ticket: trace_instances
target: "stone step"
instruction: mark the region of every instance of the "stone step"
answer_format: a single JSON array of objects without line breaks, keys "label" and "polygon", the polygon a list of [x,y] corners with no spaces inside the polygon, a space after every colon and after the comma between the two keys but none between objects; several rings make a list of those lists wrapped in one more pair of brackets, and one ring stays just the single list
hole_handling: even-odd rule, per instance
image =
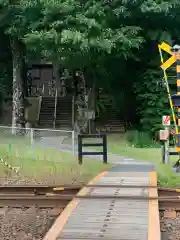
[{"label": "stone step", "polygon": [[41,114],[40,117],[40,119],[44,118],[48,119],[46,118],[54,118],[54,114],[50,114],[46,115]]},{"label": "stone step", "polygon": [[55,114],[57,115],[55,116],[68,116],[73,114],[60,112]]},{"label": "stone step", "polygon": [[[72,129],[72,97],[59,97],[57,98],[56,113],[56,126],[59,126],[64,128],[67,127],[68,129]],[[43,97],[42,101],[40,117],[40,125],[52,125],[54,120],[55,101],[55,98],[53,97]]]}]

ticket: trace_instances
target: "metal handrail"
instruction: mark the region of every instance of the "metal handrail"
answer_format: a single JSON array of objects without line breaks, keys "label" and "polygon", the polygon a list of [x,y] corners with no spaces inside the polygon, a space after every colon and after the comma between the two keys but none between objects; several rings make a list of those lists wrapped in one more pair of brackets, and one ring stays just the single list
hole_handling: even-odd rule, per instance
[{"label": "metal handrail", "polygon": [[72,128],[74,131],[74,127],[75,115],[75,98],[73,94],[72,101]]},{"label": "metal handrail", "polygon": [[42,95],[44,95],[44,82],[43,84],[42,91]]},{"label": "metal handrail", "polygon": [[56,125],[56,118],[57,104],[57,89],[56,87],[55,98],[55,103],[54,114],[53,127],[54,129]]},{"label": "metal handrail", "polygon": [[90,88],[88,92],[88,108],[91,108],[92,106],[92,88]]}]

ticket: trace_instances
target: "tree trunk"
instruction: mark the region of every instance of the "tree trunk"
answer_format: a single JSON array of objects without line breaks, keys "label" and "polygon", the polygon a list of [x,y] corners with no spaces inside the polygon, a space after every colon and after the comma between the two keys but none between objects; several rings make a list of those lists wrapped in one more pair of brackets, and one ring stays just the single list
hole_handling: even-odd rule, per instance
[{"label": "tree trunk", "polygon": [[18,128],[24,128],[25,126],[25,120],[24,111],[25,113],[24,104],[24,91],[23,87],[24,83],[22,75],[23,61],[22,51],[22,47],[21,42],[17,39],[12,39],[11,42],[12,55],[13,69],[13,99],[12,106],[13,104],[12,117],[12,121],[13,133],[16,134],[22,130]]}]

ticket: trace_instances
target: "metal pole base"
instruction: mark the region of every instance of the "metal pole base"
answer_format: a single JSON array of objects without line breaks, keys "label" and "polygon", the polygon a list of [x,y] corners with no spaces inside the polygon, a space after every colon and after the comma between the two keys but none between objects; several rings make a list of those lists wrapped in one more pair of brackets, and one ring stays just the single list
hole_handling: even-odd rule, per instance
[{"label": "metal pole base", "polygon": [[173,166],[173,168],[177,169],[176,170],[176,172],[180,172],[180,158]]}]

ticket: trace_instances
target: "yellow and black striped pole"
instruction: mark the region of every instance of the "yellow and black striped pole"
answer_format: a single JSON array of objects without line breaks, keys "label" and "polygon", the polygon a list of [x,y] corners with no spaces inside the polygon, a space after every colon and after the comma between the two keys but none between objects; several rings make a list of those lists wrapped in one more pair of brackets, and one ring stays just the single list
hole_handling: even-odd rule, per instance
[{"label": "yellow and black striped pole", "polygon": [[[175,113],[171,97],[171,94],[169,86],[167,74],[165,69],[163,68],[165,67],[162,67],[164,78],[167,92],[170,106],[173,120],[175,129],[175,134],[178,134],[178,129],[176,121],[177,117],[176,118]],[[162,66],[164,65],[164,61],[161,49],[161,45],[158,45],[160,56]]]},{"label": "yellow and black striped pole", "polygon": [[[180,95],[180,51],[179,51],[175,54],[176,56],[176,65],[177,81],[177,95]],[[178,111],[177,115],[178,121],[178,134],[180,134],[180,106],[178,106]],[[178,135],[177,140],[178,143],[177,144],[176,151],[179,152],[180,152],[180,139]]]},{"label": "yellow and black striped pole", "polygon": [[[176,64],[177,79],[177,95],[180,95],[180,51],[177,55],[177,61],[176,59],[177,66]],[[178,134],[180,131],[180,105],[178,108],[178,116],[177,114],[178,122]],[[179,149],[180,151],[180,148]]]},{"label": "yellow and black striped pole", "polygon": [[177,81],[176,80],[177,88],[177,101],[176,105],[178,109],[177,120],[178,118],[177,124],[178,122],[178,132],[176,140],[176,151],[180,153],[180,47],[179,45],[175,45],[172,49],[176,60],[176,65]]}]

